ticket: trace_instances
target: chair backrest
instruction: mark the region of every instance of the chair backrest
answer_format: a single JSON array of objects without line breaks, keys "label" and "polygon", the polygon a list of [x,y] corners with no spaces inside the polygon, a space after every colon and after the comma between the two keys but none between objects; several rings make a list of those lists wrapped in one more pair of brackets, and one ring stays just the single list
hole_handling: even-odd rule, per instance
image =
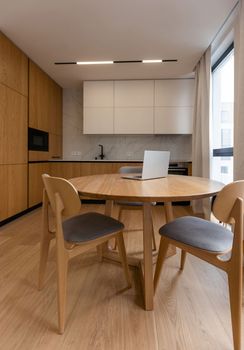
[{"label": "chair backrest", "polygon": [[59,194],[64,206],[62,214],[64,216],[72,216],[78,214],[81,208],[81,204],[79,196],[77,191],[73,185],[67,180],[62,178],[56,177],[52,177],[47,174],[43,174],[42,177],[44,184],[45,189],[52,209],[55,214],[56,209],[55,204],[55,193]]},{"label": "chair backrest", "polygon": [[244,180],[239,180],[241,181],[236,181],[229,184],[224,187],[217,195],[213,203],[213,213],[218,220],[224,223],[229,223],[230,221],[230,217],[231,211],[234,205],[237,198],[239,197],[243,199],[244,201]]},{"label": "chair backrest", "polygon": [[131,174],[135,173],[140,174],[142,173],[142,167],[140,166],[124,166],[120,168],[119,171],[120,174]]}]

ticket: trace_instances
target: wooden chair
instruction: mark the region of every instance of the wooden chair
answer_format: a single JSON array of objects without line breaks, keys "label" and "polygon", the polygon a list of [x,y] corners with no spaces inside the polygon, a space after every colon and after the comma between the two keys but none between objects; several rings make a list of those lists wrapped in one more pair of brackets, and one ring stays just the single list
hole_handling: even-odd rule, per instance
[{"label": "wooden chair", "polygon": [[[231,312],[232,325],[234,348],[236,350],[241,350],[241,318],[242,296],[242,274],[243,252],[242,246],[243,244],[243,209],[244,187],[244,180],[234,182],[227,185],[220,191],[215,200],[213,206],[213,213],[217,219],[224,223],[234,222],[233,233],[229,230],[221,225],[198,218],[189,216],[178,218],[160,228],[159,232],[161,236],[158,258],[154,278],[154,289],[156,290],[163,264],[169,244],[173,245],[212,264],[226,272],[228,276],[229,291]],[[227,260],[222,257],[230,252],[230,256]],[[181,269],[183,269],[185,261],[181,261]]]},{"label": "wooden chair", "polygon": [[[87,251],[111,239],[116,237],[126,280],[129,286],[131,286],[130,276],[127,261],[122,231],[124,227],[122,223],[108,216],[92,212],[93,213],[80,214],[81,203],[78,193],[72,184],[63,178],[52,177],[44,173],[42,176],[44,184],[43,207],[43,232],[41,242],[39,277],[39,290],[43,287],[50,240],[56,238],[57,277],[58,307],[58,313],[59,333],[63,334],[65,325],[65,313],[66,299],[67,279],[68,261],[74,257]],[[49,222],[48,209],[50,205],[55,218],[55,230],[51,231],[49,227]],[[63,222],[63,217],[70,217],[65,220]]]},{"label": "wooden chair", "polygon": [[[119,221],[123,221],[122,220],[123,211],[130,210],[141,210],[142,212],[143,207],[143,203],[141,202],[140,202],[119,201],[115,203],[119,206],[119,210],[118,219]],[[122,174],[133,174],[133,173],[137,174],[141,174],[142,172],[142,167],[136,166],[124,166],[119,169],[119,173]],[[153,250],[155,250],[157,249],[155,236],[154,230],[152,230],[153,232]],[[115,244],[114,249],[116,249],[117,245],[115,240]],[[152,205],[156,205],[155,201],[154,203],[153,201]]]}]

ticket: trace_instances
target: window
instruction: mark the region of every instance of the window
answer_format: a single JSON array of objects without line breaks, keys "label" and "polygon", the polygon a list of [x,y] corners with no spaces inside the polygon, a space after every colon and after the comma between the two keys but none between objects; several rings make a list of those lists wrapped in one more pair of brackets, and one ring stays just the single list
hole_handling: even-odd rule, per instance
[{"label": "window", "polygon": [[232,129],[230,128],[228,129],[221,129],[221,148],[231,147],[232,145]]},{"label": "window", "polygon": [[221,166],[221,174],[228,174],[228,170],[229,170],[228,166]]},{"label": "window", "polygon": [[226,183],[233,181],[233,118],[234,96],[234,49],[232,44],[215,64],[212,69],[212,109],[211,132],[211,146],[212,150],[211,163],[211,178]]},{"label": "window", "polygon": [[230,111],[226,110],[222,110],[221,113],[221,123],[227,123],[231,122],[231,116],[232,118]]}]

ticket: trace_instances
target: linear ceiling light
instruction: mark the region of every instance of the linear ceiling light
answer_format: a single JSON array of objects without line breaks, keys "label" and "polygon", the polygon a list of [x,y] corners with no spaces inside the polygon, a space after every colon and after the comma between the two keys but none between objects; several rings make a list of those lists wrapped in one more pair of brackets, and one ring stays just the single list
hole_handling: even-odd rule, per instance
[{"label": "linear ceiling light", "polygon": [[104,64],[112,64],[115,62],[111,61],[77,61],[79,62],[75,62],[79,65],[89,65]]},{"label": "linear ceiling light", "polygon": [[79,65],[94,65],[111,64],[115,64],[134,63],[157,63],[172,62],[176,62],[179,60],[175,59],[151,59],[149,60],[127,60],[101,61],[80,61],[76,62],[72,61],[64,62],[55,62],[56,65],[64,65],[68,64]]},{"label": "linear ceiling light", "polygon": [[142,63],[162,63],[163,61],[164,60],[156,59],[150,59],[148,60],[142,60]]}]

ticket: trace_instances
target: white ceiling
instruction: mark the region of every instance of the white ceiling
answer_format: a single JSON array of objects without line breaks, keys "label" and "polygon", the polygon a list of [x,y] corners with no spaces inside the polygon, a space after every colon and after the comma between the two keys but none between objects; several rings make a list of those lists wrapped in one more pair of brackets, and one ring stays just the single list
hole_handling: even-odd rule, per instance
[{"label": "white ceiling", "polygon": [[[237,0],[96,0],[24,0],[18,1],[0,0],[0,29],[4,33],[46,72],[63,87],[77,86],[82,80],[123,79],[153,79],[181,77],[187,75],[193,71],[195,65],[216,34],[235,5]],[[178,59],[178,63],[143,64],[139,63],[102,66],[54,65],[56,61],[117,60],[155,59]]]}]

